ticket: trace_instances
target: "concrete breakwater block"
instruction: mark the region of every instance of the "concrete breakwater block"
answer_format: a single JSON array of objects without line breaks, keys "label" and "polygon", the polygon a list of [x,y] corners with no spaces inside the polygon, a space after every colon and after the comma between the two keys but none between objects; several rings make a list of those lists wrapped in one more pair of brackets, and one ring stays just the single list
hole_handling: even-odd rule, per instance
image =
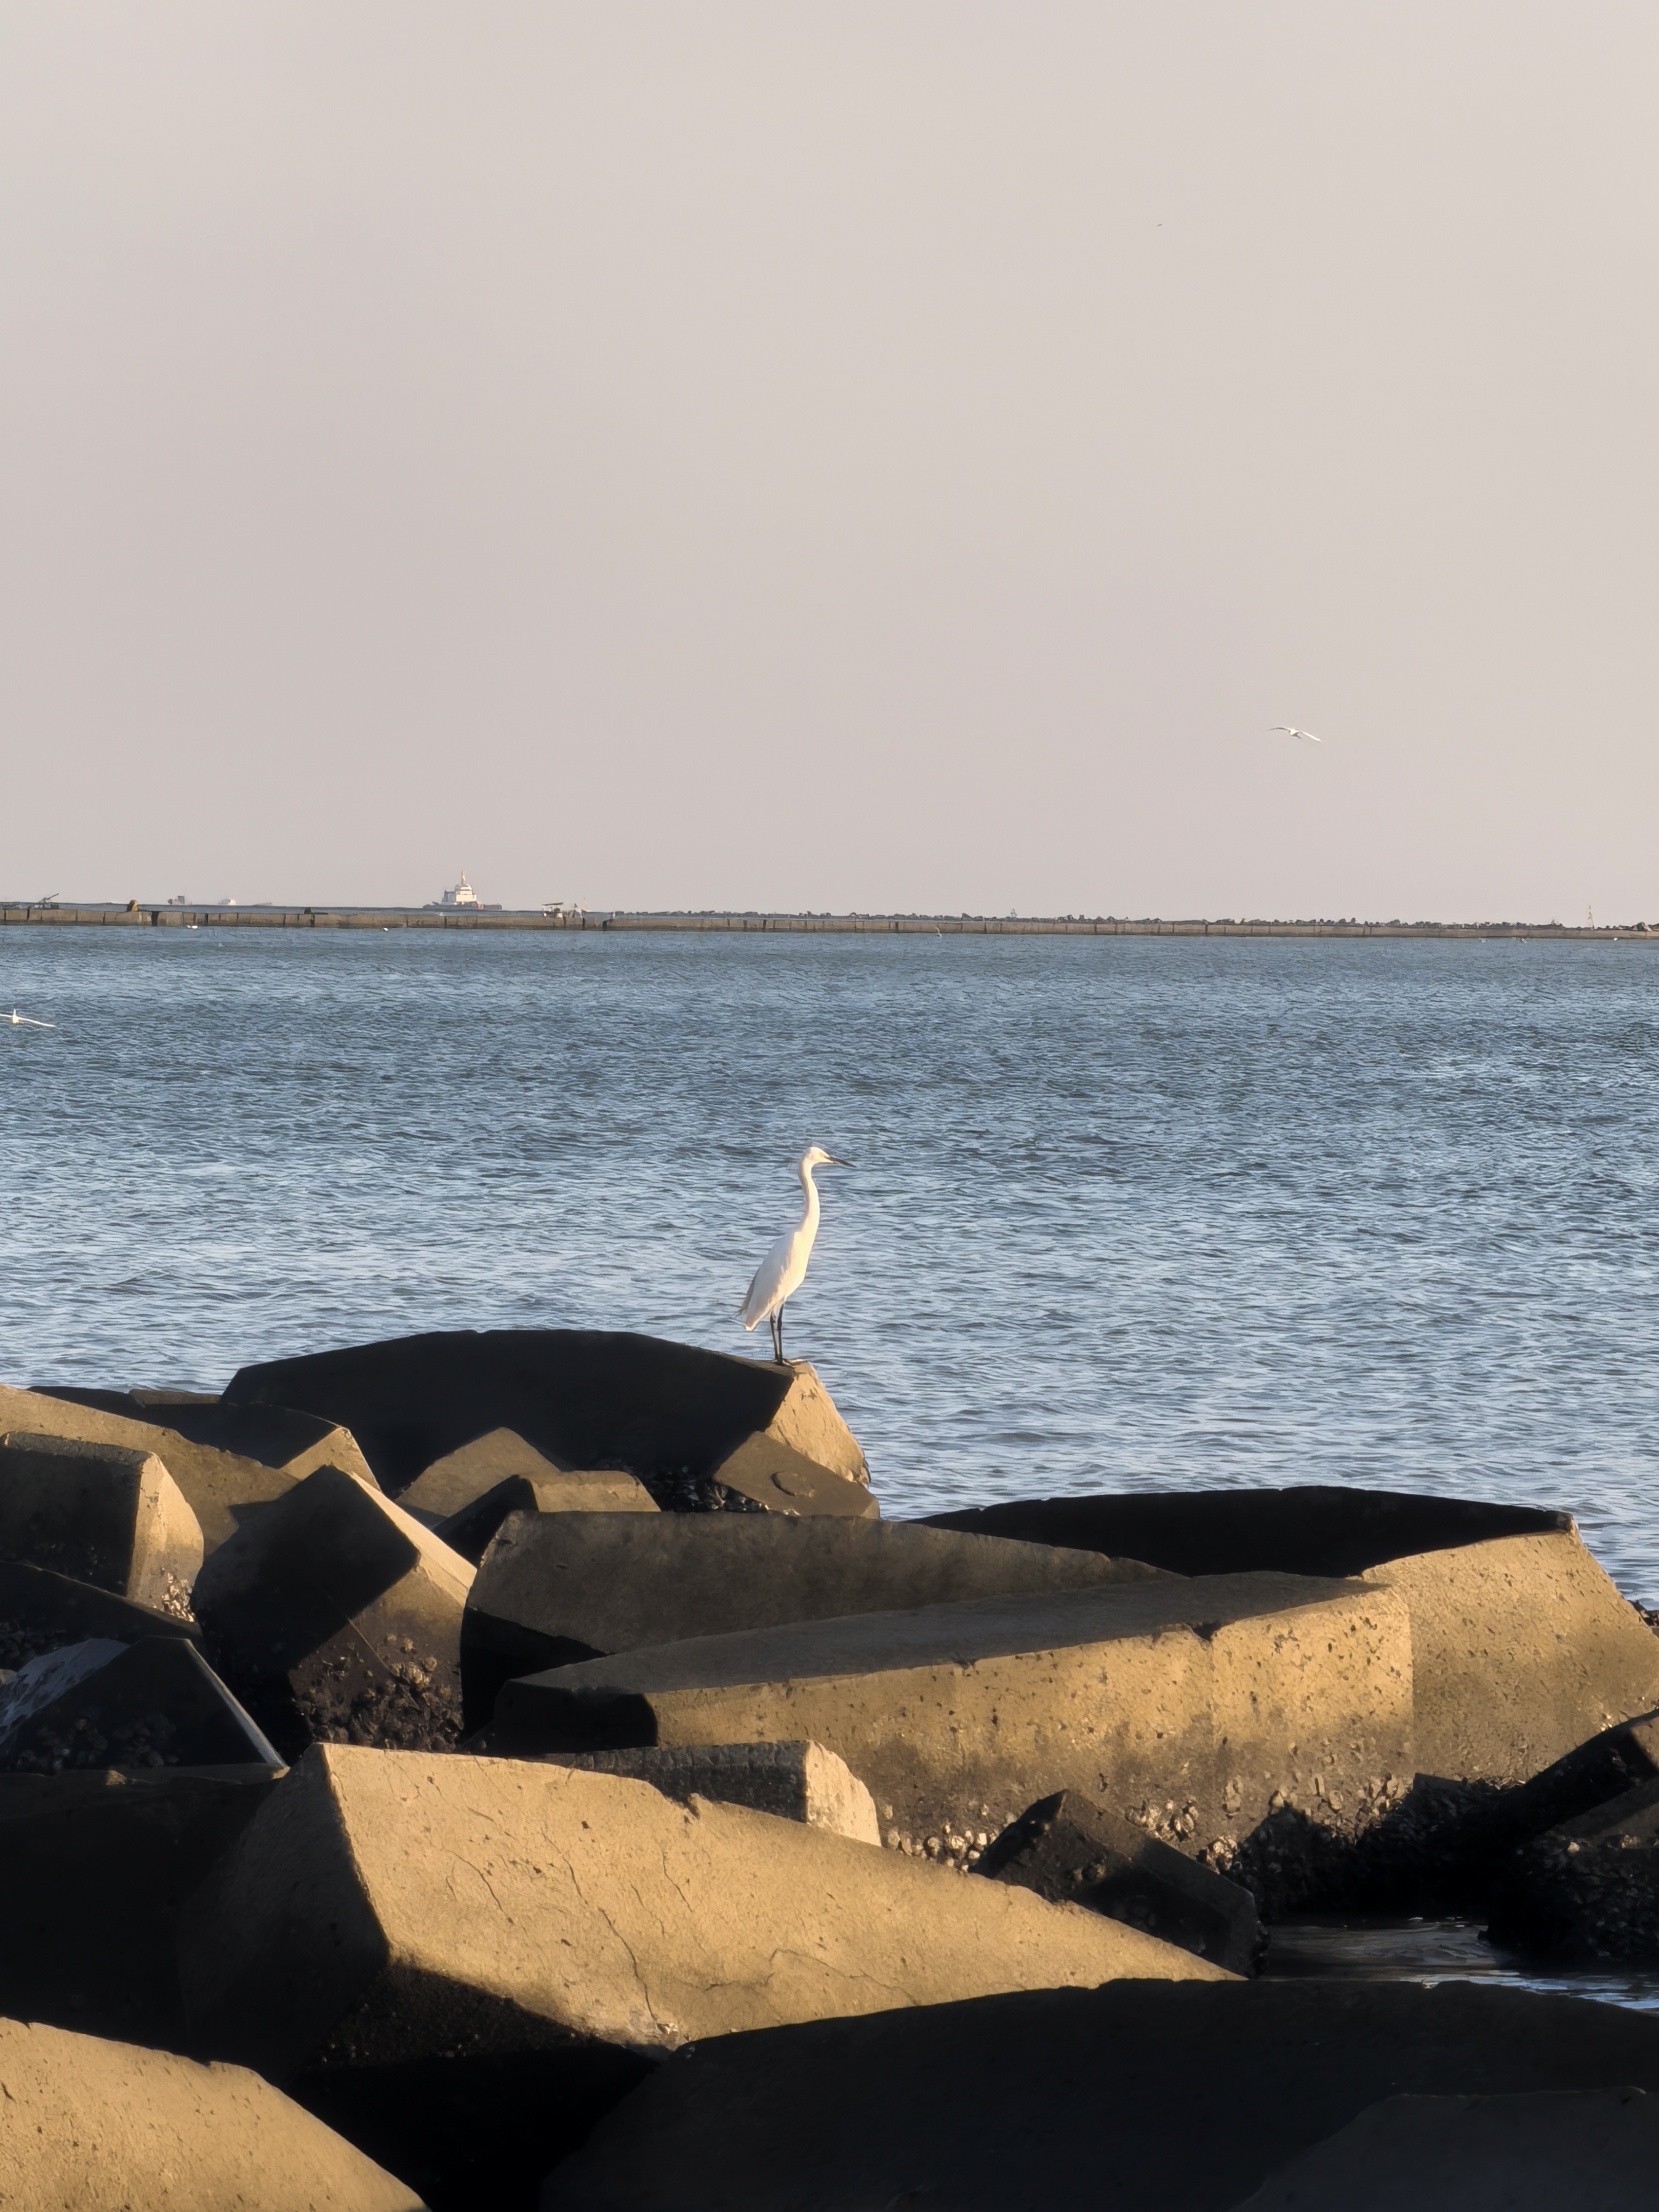
[{"label": "concrete breakwater block", "polygon": [[88,1769],[283,1763],[276,1750],[189,1640],[163,1636],[129,1644],[94,1638],[31,1660],[0,1688],[0,1773],[50,1773]]},{"label": "concrete breakwater block", "polygon": [[0,1775],[0,1892],[6,1899],[3,1941],[0,1939],[0,2014],[174,2049],[183,2048],[186,2032],[173,1955],[178,1910],[268,1797],[281,1769],[249,1765],[120,1772],[105,1770]]},{"label": "concrete breakwater block", "polygon": [[158,1610],[187,1612],[191,1589],[204,1559],[204,1543],[199,1523],[162,1463],[155,1455],[125,1446],[13,1432],[0,1434],[0,1556],[42,1567]]},{"label": "concrete breakwater block", "polygon": [[1237,2209],[1237,2212],[1308,2212],[1310,2206],[1341,2204],[1344,2212],[1395,2212],[1404,2203],[1417,2212],[1563,2212],[1568,2206],[1595,2207],[1595,2212],[1650,2212],[1659,2160],[1659,2099],[1638,2087],[1610,2087],[1489,2096],[1403,2095],[1385,2099],[1277,2172]]},{"label": "concrete breakwater block", "polygon": [[714,1492],[728,1505],[733,1496],[763,1510],[794,1517],[830,1516],[865,1518],[879,1517],[879,1504],[865,1483],[820,1466],[768,1432],[750,1436],[714,1468],[709,1479]]},{"label": "concrete breakwater block", "polygon": [[1403,1601],[1390,1590],[1285,1576],[1238,1575],[981,1598],[910,1610],[808,1621],[625,1651],[505,1683],[488,1736],[498,1753],[806,1737],[837,1752],[871,1790],[892,1848],[965,1861],[1041,1795],[1078,1789],[1224,1868],[1241,1838],[1292,1800],[1310,1820],[1346,1836],[1378,1817],[1395,1779],[1413,1773],[1410,1623]]},{"label": "concrete breakwater block", "polygon": [[330,2212],[424,2212],[418,2196],[255,2074],[46,2026],[0,2019],[0,2078],[4,2083],[6,2125],[0,2132],[0,2203],[36,2212],[293,2212],[325,2205]]},{"label": "concrete breakwater block", "polygon": [[647,1490],[632,1476],[607,1472],[553,1473],[544,1479],[512,1476],[436,1525],[434,1533],[463,1556],[477,1565],[505,1520],[514,1512],[658,1513],[660,1509]]},{"label": "concrete breakwater block", "polygon": [[556,1476],[561,1467],[509,1428],[497,1427],[437,1459],[398,1496],[402,1507],[433,1527],[460,1511],[507,1480],[516,1477],[533,1481]]},{"label": "concrete breakwater block", "polygon": [[[951,2212],[1048,2212],[1060,2205],[1106,2212],[1230,2212],[1288,2162],[1395,2094],[1483,2095],[1659,2087],[1659,2020],[1610,2005],[1492,1987],[1303,1982],[1163,1984],[1119,1982],[1092,1990],[1058,1990],[942,2006],[929,2013],[824,2021],[700,2042],[656,2070],[597,2127],[585,2148],[550,2176],[542,2212],[867,2212],[870,2206],[949,2206]],[[1309,2208],[1348,2203],[1347,2189],[1302,2199]]]},{"label": "concrete breakwater block", "polygon": [[320,1745],[307,1753],[185,1909],[180,1934],[181,1979],[197,2050],[245,2063],[287,2084],[357,2142],[425,2188],[471,2186],[469,2203],[546,2168],[650,2063],[684,2043],[782,2021],[922,2004],[1000,1989],[1096,1984],[1119,1975],[1217,1978],[1219,1970],[1132,1929],[991,1883],[966,1883],[817,1828],[701,1799],[687,1809],[641,1783],[551,1765],[387,1753]]},{"label": "concrete breakwater block", "polygon": [[[697,1796],[798,1821],[878,1847],[882,1840],[875,1808],[868,1791],[840,1758],[814,1742],[796,1741],[635,1748],[632,1750],[543,1754],[549,1762],[641,1781],[683,1804]],[[1160,1929],[1133,1922],[1164,1941],[1179,1941]],[[1232,1960],[1217,1956],[1215,1962],[1238,1972]],[[1054,1897],[1049,1902],[1088,1902],[1085,1899]],[[1180,1861],[1190,1874],[1201,1872]]]},{"label": "concrete breakwater block", "polygon": [[1130,1554],[1188,1575],[1265,1571],[1357,1577],[1397,1589],[1411,1608],[1419,1763],[1425,1774],[1508,1784],[1525,1779],[1606,1726],[1659,1706],[1659,1644],[1583,1545],[1571,1515],[1534,1509],[1310,1486],[1293,1489],[1036,1499],[933,1516],[927,1524]]},{"label": "concrete breakwater block", "polygon": [[131,1643],[150,1636],[170,1636],[199,1643],[200,1632],[193,1621],[122,1599],[108,1591],[26,1563],[0,1561],[0,1668],[15,1670],[31,1658],[94,1638]]},{"label": "concrete breakwater block", "polygon": [[0,1385],[0,1430],[120,1445],[153,1453],[161,1460],[194,1512],[210,1554],[249,1518],[320,1465],[333,1464],[374,1480],[352,1437],[334,1423],[280,1408],[161,1404],[128,1414],[82,1402],[83,1398],[116,1394],[23,1391]]},{"label": "concrete breakwater block", "polygon": [[1066,1589],[1152,1578],[1153,1570],[1091,1553],[969,1537],[903,1524],[830,1518],[797,1521],[781,1515],[515,1516],[505,1522],[483,1559],[469,1598],[462,1636],[468,1727],[488,1721],[500,1686],[507,1679],[588,1657],[691,1638],[846,1614],[906,1608],[1000,1592]]},{"label": "concrete breakwater block", "polygon": [[289,1757],[310,1741],[350,1741],[419,1747],[451,1744],[460,1725],[459,1635],[463,1607],[474,1576],[471,1566],[368,1482],[326,1467],[305,1479],[214,1553],[198,1578],[194,1603],[216,1662]]},{"label": "concrete breakwater block", "polygon": [[1255,1904],[1249,1892],[1146,1833],[1145,1830],[1073,1791],[1062,1791],[1034,1805],[977,1856],[976,1874],[1030,1889],[1050,1902],[1076,1904],[1132,1925],[1243,1976],[1254,1974],[1261,1942]]},{"label": "concrete breakwater block", "polygon": [[1613,1962],[1648,1965],[1659,1961],[1659,1780],[1653,1780],[1538,1835],[1506,1861],[1496,1886],[1489,1932],[1495,1942],[1535,1954],[1586,1964]]},{"label": "concrete breakwater block", "polygon": [[831,1473],[867,1484],[865,1457],[813,1370],[805,1363],[762,1363],[629,1333],[565,1330],[506,1330],[428,1334],[243,1368],[230,1383],[224,1402],[296,1407],[350,1428],[385,1487],[398,1494],[437,1460],[497,1427],[508,1427],[556,1464],[573,1468],[616,1467],[660,1482],[705,1482],[751,1433],[764,1433]]}]

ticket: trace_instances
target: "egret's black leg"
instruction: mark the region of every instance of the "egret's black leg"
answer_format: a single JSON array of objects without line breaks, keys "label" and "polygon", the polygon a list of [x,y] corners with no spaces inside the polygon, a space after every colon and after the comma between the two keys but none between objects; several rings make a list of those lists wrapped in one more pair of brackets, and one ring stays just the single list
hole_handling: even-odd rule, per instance
[{"label": "egret's black leg", "polygon": [[776,1354],[778,1364],[784,1364],[783,1336],[783,1306],[781,1303],[775,1316],[776,1341]]}]

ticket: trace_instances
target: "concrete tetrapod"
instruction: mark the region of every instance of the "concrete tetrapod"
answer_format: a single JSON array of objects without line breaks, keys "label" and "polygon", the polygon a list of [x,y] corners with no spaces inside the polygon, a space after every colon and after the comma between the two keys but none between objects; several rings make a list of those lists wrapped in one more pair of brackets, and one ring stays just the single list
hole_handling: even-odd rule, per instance
[{"label": "concrete tetrapod", "polygon": [[610,1472],[556,1473],[538,1480],[520,1475],[511,1477],[435,1525],[434,1534],[476,1565],[505,1521],[514,1513],[658,1513],[660,1510],[648,1492],[634,1477]]},{"label": "concrete tetrapod", "polygon": [[750,1433],[763,1432],[834,1474],[868,1484],[865,1456],[809,1364],[761,1363],[634,1334],[564,1329],[438,1332],[251,1366],[240,1370],[225,1394],[225,1404],[294,1406],[346,1425],[359,1441],[381,1483],[396,1495],[438,1459],[495,1428],[507,1426],[557,1466],[623,1468],[653,1483],[684,1488],[686,1503]]},{"label": "concrete tetrapod", "polygon": [[0,1558],[29,1564],[102,1589],[146,1607],[187,1612],[190,1592],[204,1557],[203,1534],[193,1513],[159,1457],[130,1447],[14,1432],[0,1435]]},{"label": "concrete tetrapod", "polygon": [[1585,1963],[1659,1963],[1659,1782],[1656,1778],[1533,1838],[1505,1863],[1495,1887],[1489,1929],[1492,1941],[1530,1953]]},{"label": "concrete tetrapod", "polygon": [[4,2085],[6,2125],[0,2131],[0,2203],[24,2212],[423,2212],[417,2195],[254,2074],[45,2026],[0,2019],[0,2077]]},{"label": "concrete tetrapod", "polygon": [[431,1463],[398,1496],[402,1507],[432,1527],[456,1514],[508,1479],[520,1477],[532,1481],[550,1477],[562,1471],[558,1462],[538,1450],[510,1428],[498,1427],[472,1439]]},{"label": "concrete tetrapod", "polygon": [[[0,1430],[127,1446],[160,1457],[195,1515],[210,1554],[258,1511],[321,1465],[334,1465],[374,1480],[350,1435],[332,1423],[285,1409],[163,1403],[128,1414],[84,1403],[80,1395],[23,1391],[0,1386]],[[86,1393],[99,1399],[118,1394]]]},{"label": "concrete tetrapod", "polygon": [[95,1638],[31,1660],[0,1688],[0,1772],[59,1773],[65,1770],[246,1764],[265,1766],[280,1764],[278,1754],[189,1640],[161,1636],[129,1644]]},{"label": "concrete tetrapod", "polygon": [[[831,2021],[701,2042],[660,2068],[598,2126],[586,2148],[548,2179],[542,2212],[868,2212],[871,2207],[950,2207],[950,2211],[1229,2212],[1283,2166],[1380,2100],[1401,2092],[1462,2096],[1659,2086],[1659,2020],[1615,2006],[1489,1986],[1254,1981],[1212,1986],[1117,1981],[1093,1990],[1058,1990],[942,2006],[925,2014]],[[1346,2193],[1308,2197],[1309,2208],[1348,2202]]]},{"label": "concrete tetrapod", "polygon": [[1249,1892],[1074,1791],[1061,1791],[1030,1808],[978,1857],[977,1874],[1029,1888],[1051,1901],[1078,1904],[1134,1926],[1247,1977],[1255,1972],[1261,1939],[1255,1901]]},{"label": "concrete tetrapod", "polygon": [[[640,1748],[632,1750],[543,1754],[548,1761],[643,1781],[683,1804],[699,1796],[799,1821],[875,1846],[882,1842],[878,1822],[871,1794],[837,1756],[815,1743],[799,1741]],[[1231,1960],[1217,1955],[1216,1962],[1240,1972]],[[1201,1871],[1179,1862],[1188,1875],[1199,1878]],[[1152,1929],[1162,1940],[1173,1940],[1164,1929]]]},{"label": "concrete tetrapod", "polygon": [[927,1525],[1129,1554],[1189,1576],[1260,1571],[1360,1577],[1399,1590],[1411,1608],[1418,1761],[1424,1774],[1510,1784],[1527,1778],[1600,1729],[1659,1705],[1659,1644],[1583,1545],[1571,1515],[1539,1510],[1310,1485],[1288,1490],[1091,1496],[1018,1501],[930,1516]]},{"label": "concrete tetrapod", "polygon": [[501,1753],[805,1737],[836,1752],[872,1792],[890,1845],[965,1860],[1040,1796],[1073,1788],[1135,1818],[1149,1832],[1203,1848],[1223,1871],[1239,1840],[1281,1804],[1294,1801],[1310,1821],[1343,1835],[1360,1830],[1385,1808],[1391,1779],[1412,1772],[1410,1621],[1393,1591],[1287,1576],[1239,1575],[1000,1596],[697,1638],[577,1663],[505,1684],[489,1735]]},{"label": "concrete tetrapod", "polygon": [[807,1826],[702,1799],[684,1808],[646,1784],[553,1765],[378,1753],[319,1745],[307,1754],[186,1908],[180,1936],[181,1977],[196,2049],[256,2066],[427,2191],[498,2188],[540,2172],[659,2056],[687,2041],[775,2022],[918,2005],[997,1989],[1097,1983],[1121,1975],[1217,1978],[1204,1962],[1116,1923],[988,1882],[969,1884]]},{"label": "concrete tetrapod", "polygon": [[1659,2165],[1659,2099],[1639,2088],[1622,2087],[1481,2096],[1401,2095],[1373,2105],[1331,2137],[1290,2163],[1237,2208],[1237,2212],[1308,2212],[1310,2206],[1341,2204],[1344,2212],[1394,2212],[1407,2203],[1416,2212],[1561,2212],[1573,2205],[1598,2212],[1651,2212]]},{"label": "concrete tetrapod", "polygon": [[268,1797],[281,1769],[250,1765],[118,1772],[106,1770],[0,1775],[0,1892],[6,1898],[5,1938],[0,1944],[0,2014],[46,2021],[87,2033],[175,2049],[185,2048],[185,2031],[174,1952],[178,1910]]},{"label": "concrete tetrapod", "polygon": [[653,1518],[606,1516],[515,1516],[504,1523],[483,1558],[469,1597],[462,1637],[468,1727],[488,1721],[501,1683],[510,1677],[598,1656],[696,1637],[866,1612],[888,1611],[1003,1592],[1068,1589],[1157,1578],[1152,1569],[1092,1553],[957,1535],[905,1524],[830,1518],[797,1521],[780,1515],[671,1515]]},{"label": "concrete tetrapod", "polygon": [[331,1468],[307,1477],[214,1554],[198,1578],[194,1604],[217,1663],[287,1757],[319,1738],[420,1747],[453,1743],[459,1727],[459,1636],[462,1610],[474,1575],[471,1565],[369,1483]]},{"label": "concrete tetrapod", "polygon": [[151,1636],[171,1636],[198,1643],[200,1633],[194,1621],[134,1604],[107,1591],[24,1563],[0,1561],[0,1668],[15,1669],[32,1658],[89,1638],[106,1638],[128,1644]]}]

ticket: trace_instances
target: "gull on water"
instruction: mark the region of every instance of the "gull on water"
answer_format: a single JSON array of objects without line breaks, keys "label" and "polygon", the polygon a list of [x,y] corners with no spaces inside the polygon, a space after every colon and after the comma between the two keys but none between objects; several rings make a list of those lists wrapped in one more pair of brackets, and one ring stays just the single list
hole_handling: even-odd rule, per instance
[{"label": "gull on water", "polygon": [[22,1016],[15,1007],[11,1012],[9,1018],[12,1025],[27,1025],[55,1028],[56,1024],[33,1018]]},{"label": "gull on water", "polygon": [[1298,739],[1320,744],[1322,740],[1313,733],[1292,726],[1284,725],[1273,726],[1270,732],[1282,731]]},{"label": "gull on water", "polygon": [[797,1167],[804,1194],[803,1212],[798,1226],[778,1239],[757,1270],[738,1314],[744,1328],[751,1333],[763,1319],[770,1321],[775,1359],[783,1363],[782,1308],[804,1279],[819,1224],[819,1195],[813,1177],[813,1169],[825,1165],[851,1166],[815,1145],[802,1153]]}]

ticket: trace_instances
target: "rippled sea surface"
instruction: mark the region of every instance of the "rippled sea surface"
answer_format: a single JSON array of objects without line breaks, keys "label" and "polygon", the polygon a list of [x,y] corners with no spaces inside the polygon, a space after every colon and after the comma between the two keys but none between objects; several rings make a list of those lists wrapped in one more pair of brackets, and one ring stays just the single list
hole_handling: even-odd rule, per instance
[{"label": "rippled sea surface", "polygon": [[57,1027],[0,1027],[9,1261],[0,1281],[0,1373],[11,1380],[221,1385],[241,1362],[428,1328],[546,1324],[640,1328],[735,1352],[763,1350],[733,1319],[754,1264],[798,1203],[792,1159],[816,1140],[857,1164],[824,1175],[824,1223],[807,1284],[788,1311],[788,1352],[813,1358],[866,1448],[888,1512],[1069,1489],[1341,1481],[1567,1506],[1628,1593],[1659,1597],[1654,1478],[1659,1441],[1659,952],[1638,945],[116,930],[0,930],[0,1000]]}]

